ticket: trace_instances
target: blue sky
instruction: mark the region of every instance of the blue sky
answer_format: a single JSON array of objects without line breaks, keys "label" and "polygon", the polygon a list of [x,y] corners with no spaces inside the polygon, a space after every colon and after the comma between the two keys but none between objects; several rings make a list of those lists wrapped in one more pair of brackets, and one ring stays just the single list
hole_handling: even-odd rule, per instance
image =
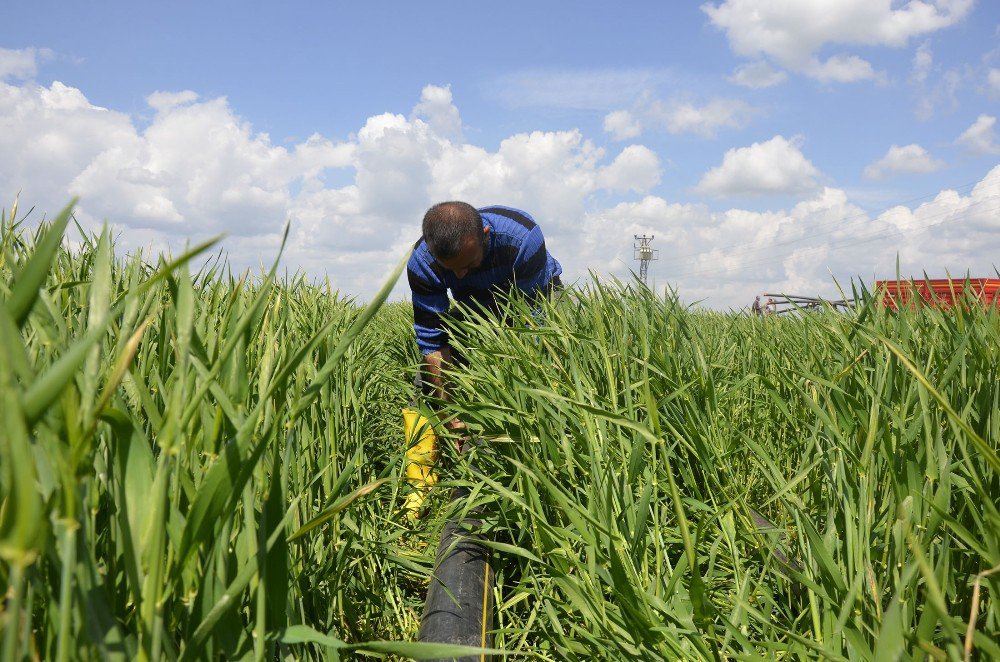
[{"label": "blue sky", "polygon": [[716,0],[704,3],[507,2],[363,3],[21,3],[5,9],[8,28],[0,39],[0,150],[15,157],[0,159],[0,203],[7,208],[20,190],[21,203],[52,213],[73,195],[81,196],[79,217],[90,228],[106,220],[119,232],[123,247],[172,248],[219,231],[228,234],[223,244],[238,267],[272,259],[285,222],[292,222],[292,240],[284,262],[365,297],[418,234],[419,219],[428,204],[446,198],[519,206],[535,215],[571,279],[588,274],[624,276],[633,268],[631,238],[635,232],[655,233],[661,259],[650,268],[658,286],[674,285],[685,300],[736,308],[764,289],[831,295],[834,279],[889,277],[898,257],[906,273],[992,275],[1000,247],[1000,137],[1000,3],[966,0],[912,2]]}]

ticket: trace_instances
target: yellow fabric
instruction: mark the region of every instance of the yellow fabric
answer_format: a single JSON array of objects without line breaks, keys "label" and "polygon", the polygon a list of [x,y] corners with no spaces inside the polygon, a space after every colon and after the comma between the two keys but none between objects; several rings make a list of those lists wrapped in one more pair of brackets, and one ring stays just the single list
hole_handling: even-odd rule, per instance
[{"label": "yellow fabric", "polygon": [[407,497],[404,507],[411,519],[419,518],[422,514],[423,503],[430,488],[437,482],[438,478],[434,469],[439,457],[436,434],[428,419],[412,408],[404,408],[402,412],[405,438],[407,445],[405,471],[407,481],[415,490]]}]

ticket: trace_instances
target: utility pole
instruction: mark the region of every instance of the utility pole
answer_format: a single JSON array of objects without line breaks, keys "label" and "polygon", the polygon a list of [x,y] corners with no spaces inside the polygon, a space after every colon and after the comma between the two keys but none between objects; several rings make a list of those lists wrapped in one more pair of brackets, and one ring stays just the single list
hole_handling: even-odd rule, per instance
[{"label": "utility pole", "polygon": [[648,269],[649,262],[658,259],[658,250],[652,249],[650,243],[653,239],[655,235],[647,236],[634,235],[635,242],[634,245],[634,259],[640,260],[640,279],[645,284],[647,283]]}]

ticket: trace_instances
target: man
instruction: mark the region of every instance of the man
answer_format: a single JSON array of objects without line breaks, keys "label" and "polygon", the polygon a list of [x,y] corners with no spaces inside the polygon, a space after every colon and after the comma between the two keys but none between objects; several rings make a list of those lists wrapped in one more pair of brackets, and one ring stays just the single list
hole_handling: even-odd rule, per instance
[{"label": "man", "polygon": [[[422,234],[408,262],[407,275],[412,294],[416,340],[424,358],[424,377],[436,395],[445,397],[442,369],[455,360],[443,319],[449,308],[448,290],[456,302],[467,305],[474,304],[493,311],[497,309],[495,294],[518,290],[527,295],[544,294],[560,286],[561,265],[547,251],[542,231],[528,213],[511,207],[493,206],[477,209],[464,202],[450,201],[432,206],[423,217]],[[461,427],[460,423],[454,422],[451,427]]]}]

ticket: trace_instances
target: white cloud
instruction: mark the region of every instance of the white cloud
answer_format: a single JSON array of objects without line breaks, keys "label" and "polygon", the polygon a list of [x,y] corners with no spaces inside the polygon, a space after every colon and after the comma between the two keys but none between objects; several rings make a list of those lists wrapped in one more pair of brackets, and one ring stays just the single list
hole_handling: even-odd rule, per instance
[{"label": "white cloud", "polygon": [[864,169],[864,176],[869,179],[880,179],[893,172],[902,172],[923,174],[938,171],[946,165],[941,161],[933,158],[923,147],[917,144],[911,144],[903,146],[892,145],[884,156]]},{"label": "white cloud", "polygon": [[631,145],[623,150],[610,165],[600,170],[598,174],[598,185],[602,188],[610,191],[625,192],[629,191],[643,193],[660,183],[660,162],[658,156],[650,149],[641,145]]},{"label": "white cloud", "polygon": [[755,143],[748,147],[731,149],[726,152],[721,165],[708,171],[696,187],[699,192],[715,196],[753,195],[762,194],[795,194],[814,190],[817,185],[815,179],[820,173],[811,162],[807,160],[798,147],[795,140],[788,140],[779,135],[765,142]]},{"label": "white cloud", "polygon": [[626,110],[617,110],[606,115],[603,122],[603,127],[604,131],[610,134],[616,140],[621,141],[637,137],[642,133],[642,126],[630,112]]},{"label": "white cloud", "polygon": [[71,196],[68,185],[103,152],[114,146],[130,145],[137,137],[128,115],[91,105],[80,91],[57,82],[46,88],[29,82],[19,86],[0,83],[0,155],[0,191],[9,198],[22,189],[22,199],[55,210],[65,204]]},{"label": "white cloud", "polygon": [[822,62],[815,60],[808,63],[802,70],[805,74],[822,82],[840,82],[844,83],[865,80],[883,79],[873,68],[869,62],[857,56],[850,55],[835,55]]},{"label": "white cloud", "polygon": [[998,144],[995,128],[996,118],[982,113],[973,124],[961,134],[955,143],[976,154],[995,154],[1000,153],[1000,144]]},{"label": "white cloud", "polygon": [[272,145],[266,134],[253,133],[252,128],[233,114],[224,98],[194,104],[190,93],[151,95],[150,103],[160,108],[153,122],[141,133],[128,115],[91,105],[81,91],[56,81],[49,87],[27,84],[20,86],[0,84],[0,147],[9,166],[0,171],[0,186],[4,190],[23,190],[23,198],[58,207],[72,195],[84,196],[80,212],[96,219],[107,218],[141,227],[184,233],[227,231],[234,234],[253,234],[265,227],[281,226],[287,218],[291,183],[316,177],[323,169],[351,164],[345,149],[316,136],[290,150]]},{"label": "white cloud", "polygon": [[456,140],[462,140],[462,121],[457,107],[454,105],[450,86],[442,86],[426,85],[422,91],[420,102],[413,108],[413,117],[426,121],[434,132],[441,136]]},{"label": "white cloud", "polygon": [[767,88],[781,83],[787,78],[787,74],[770,66],[767,62],[761,60],[738,66],[729,80],[734,83],[748,88],[759,89]]},{"label": "white cloud", "polygon": [[949,27],[964,19],[974,5],[974,0],[911,0],[903,3],[875,2],[868,0],[838,0],[834,2],[774,2],[770,0],[724,0],[718,4],[712,2],[701,5],[712,24],[726,33],[731,49],[738,55],[749,58],[766,57],[785,68],[828,81],[852,81],[875,77],[871,64],[856,56],[843,54],[821,61],[817,55],[826,47],[837,44],[900,47],[911,39]]},{"label": "white cloud", "polygon": [[16,79],[23,80],[32,79],[36,75],[39,62],[49,60],[54,57],[53,51],[47,48],[33,48],[11,49],[0,48],[0,81],[8,79]]},{"label": "white cloud", "polygon": [[288,219],[291,181],[323,168],[343,165],[333,144],[323,147],[314,139],[301,150],[291,151],[272,144],[266,134],[254,133],[251,126],[234,115],[224,98],[185,105],[163,104],[154,121],[141,135],[132,126],[129,138],[109,144],[107,149],[85,166],[69,186],[69,191],[84,198],[83,207],[102,216],[120,219],[135,217],[134,225],[150,227],[176,227],[178,233],[194,224],[203,232],[225,231],[238,235],[252,235],[280,225]]},{"label": "white cloud", "polygon": [[646,112],[647,122],[664,125],[671,134],[691,133],[705,137],[713,137],[719,129],[730,128],[740,128],[746,125],[754,110],[749,104],[740,100],[732,99],[713,99],[704,105],[699,106],[686,102],[679,102],[667,104],[655,101]]},{"label": "white cloud", "polygon": [[[975,187],[966,198],[952,190],[941,191],[934,199],[913,209],[899,206],[885,212],[872,221],[875,225],[887,227],[901,256],[908,258],[909,265],[904,264],[903,272],[921,276],[925,270],[933,277],[940,277],[949,272],[955,275],[963,275],[968,271],[974,276],[991,276],[1000,246],[1000,166],[995,166]],[[883,270],[890,272],[890,244],[883,249]]]}]

